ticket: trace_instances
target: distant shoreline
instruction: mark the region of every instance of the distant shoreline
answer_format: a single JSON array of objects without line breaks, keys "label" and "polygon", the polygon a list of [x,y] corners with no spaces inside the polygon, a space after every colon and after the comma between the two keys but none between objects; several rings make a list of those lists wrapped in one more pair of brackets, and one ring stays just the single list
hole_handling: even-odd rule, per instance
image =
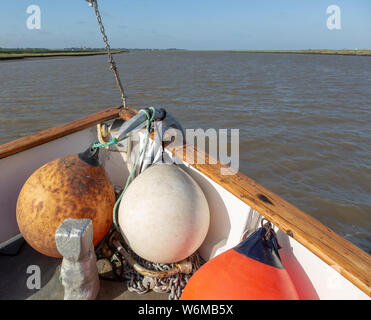
[{"label": "distant shoreline", "polygon": [[176,49],[128,49],[132,52],[218,52],[241,53],[269,53],[292,54],[311,54],[334,55],[338,55],[361,56],[371,56],[371,50],[356,50],[344,49],[340,50],[320,49],[315,49],[293,50],[198,50]]},{"label": "distant shoreline", "polygon": [[202,52],[219,52],[242,53],[270,53],[291,54],[307,54],[330,55],[336,55],[359,56],[371,56],[371,50],[317,50],[313,50],[307,49],[309,50],[191,50],[189,51]]},{"label": "distant shoreline", "polygon": [[[42,58],[64,57],[77,57],[88,56],[103,55],[107,53],[104,51],[100,51],[94,52],[96,51],[88,52],[70,52],[72,51],[64,52],[50,52],[26,53],[28,52],[22,53],[5,53],[0,51],[0,61],[13,60],[17,60],[32,59],[39,58],[44,59]],[[128,51],[113,50],[111,54],[116,54],[127,53]]]},{"label": "distant shoreline", "polygon": [[277,53],[298,54],[311,54],[330,55],[341,55],[362,56],[371,56],[371,50],[270,50],[264,51],[250,50],[247,52],[273,53]]}]

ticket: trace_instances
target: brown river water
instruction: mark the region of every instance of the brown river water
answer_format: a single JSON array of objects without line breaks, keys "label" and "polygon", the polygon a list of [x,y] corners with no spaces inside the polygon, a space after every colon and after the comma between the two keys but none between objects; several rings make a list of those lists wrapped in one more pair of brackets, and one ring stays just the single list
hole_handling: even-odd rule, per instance
[{"label": "brown river water", "polygon": [[[129,104],[137,108],[153,105],[163,107],[168,110],[187,128],[240,128],[240,171],[316,218],[326,225],[371,254],[371,57],[322,55],[245,53],[217,52],[134,52],[115,56],[128,98]],[[21,60],[0,62],[0,144],[60,124],[67,122],[120,103],[120,95],[107,64],[107,58],[103,56]]]}]

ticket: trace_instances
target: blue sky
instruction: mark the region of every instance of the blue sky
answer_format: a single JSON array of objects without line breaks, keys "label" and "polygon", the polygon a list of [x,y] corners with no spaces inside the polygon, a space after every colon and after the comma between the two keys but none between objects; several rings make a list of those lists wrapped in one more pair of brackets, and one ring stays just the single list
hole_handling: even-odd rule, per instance
[{"label": "blue sky", "polygon": [[[371,0],[212,0],[99,0],[103,20],[112,47],[139,48],[176,48],[205,50],[298,49],[356,49],[371,49]],[[77,47],[104,47],[93,11],[84,0],[0,0],[0,47],[35,47],[54,48]],[[33,3],[41,8],[41,30],[28,30],[26,26],[27,15],[26,8]],[[341,30],[328,30],[326,26],[327,15],[326,10],[328,6],[335,4],[341,8]]]}]

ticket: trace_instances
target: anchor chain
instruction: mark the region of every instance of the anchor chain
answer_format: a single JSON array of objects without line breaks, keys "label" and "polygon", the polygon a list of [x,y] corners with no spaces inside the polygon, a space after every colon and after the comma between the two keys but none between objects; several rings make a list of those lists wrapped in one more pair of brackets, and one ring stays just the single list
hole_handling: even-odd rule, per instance
[{"label": "anchor chain", "polygon": [[176,263],[167,264],[163,264],[151,262],[144,259],[135,254],[125,242],[120,234],[117,230],[113,230],[98,255],[98,260],[105,260],[110,262],[114,278],[110,278],[100,275],[101,278],[105,280],[126,282],[129,291],[139,294],[144,294],[152,290],[158,293],[169,293],[168,300],[179,300],[183,291],[183,290],[194,272],[196,272],[205,261],[204,261],[197,252],[188,258],[192,265],[192,271],[188,274],[180,273],[164,278],[157,278],[142,275],[138,272],[117,252],[115,247],[112,244],[114,238],[119,238],[121,243],[133,259],[146,269],[160,272],[172,270],[176,265]]},{"label": "anchor chain", "polygon": [[110,46],[108,40],[108,38],[105,32],[105,30],[101,17],[98,6],[98,4],[97,0],[86,0],[89,4],[91,6],[94,8],[96,17],[98,22],[105,46],[106,51],[108,56],[108,61],[110,65],[110,69],[113,71],[116,81],[116,83],[121,93],[121,98],[123,105],[123,109],[127,109],[126,101],[127,97],[125,94],[123,86],[121,81],[119,75],[115,61],[114,61]]},{"label": "anchor chain", "polygon": [[[192,264],[192,272],[189,274],[178,273],[175,275],[165,278],[160,279],[158,278],[152,278],[144,277],[132,269],[130,271],[130,279],[127,284],[128,290],[139,294],[143,294],[148,292],[152,290],[158,293],[169,293],[169,300],[179,300],[183,290],[194,272],[198,270],[202,264],[201,258],[198,253],[194,253],[189,259]],[[150,262],[143,259],[137,256],[136,258],[138,262],[146,268],[158,271],[164,271],[169,270],[175,266],[175,264],[162,264]]]}]

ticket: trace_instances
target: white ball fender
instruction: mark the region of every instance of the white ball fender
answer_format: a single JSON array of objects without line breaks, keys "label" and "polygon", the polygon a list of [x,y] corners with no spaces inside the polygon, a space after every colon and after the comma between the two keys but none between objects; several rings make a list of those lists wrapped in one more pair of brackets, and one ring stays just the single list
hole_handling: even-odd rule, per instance
[{"label": "white ball fender", "polygon": [[118,219],[121,232],[125,240],[136,254],[145,259],[152,262],[168,264],[180,261],[191,255],[200,247],[206,236],[209,227],[210,215],[207,200],[201,189],[191,176],[175,164],[154,164],[138,176],[128,187],[120,203]]}]

